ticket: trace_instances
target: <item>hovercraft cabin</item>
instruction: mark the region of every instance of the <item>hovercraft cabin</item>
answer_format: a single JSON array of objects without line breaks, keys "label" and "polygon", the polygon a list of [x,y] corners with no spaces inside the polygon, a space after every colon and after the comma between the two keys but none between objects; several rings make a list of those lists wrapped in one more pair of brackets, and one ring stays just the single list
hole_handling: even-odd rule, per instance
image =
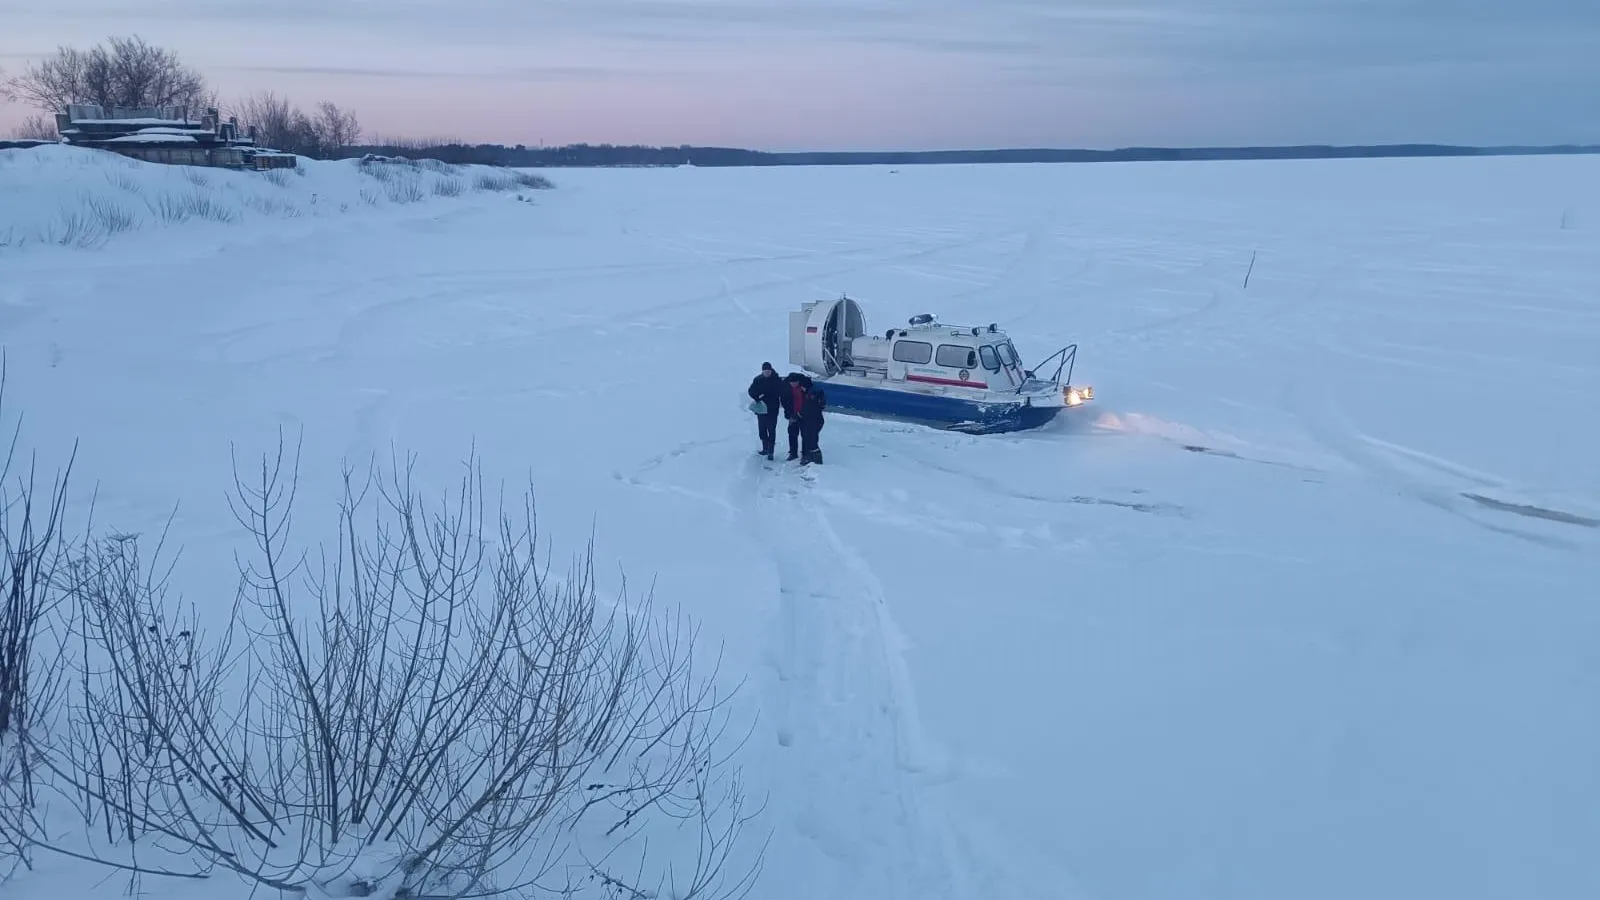
[{"label": "hovercraft cabin", "polygon": [[95,104],[74,104],[56,115],[57,127],[63,141],[74,146],[106,150],[143,161],[166,164],[254,169],[295,168],[296,156],[257,146],[254,125],[241,134],[236,116],[222,121],[216,108],[206,108],[198,120],[191,118],[186,107],[105,108]]}]

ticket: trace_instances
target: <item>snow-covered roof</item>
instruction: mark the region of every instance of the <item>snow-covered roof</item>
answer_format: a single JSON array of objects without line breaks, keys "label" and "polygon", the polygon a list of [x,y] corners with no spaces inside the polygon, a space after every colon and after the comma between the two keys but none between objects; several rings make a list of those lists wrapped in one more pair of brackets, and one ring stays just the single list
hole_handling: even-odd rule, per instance
[{"label": "snow-covered roof", "polygon": [[216,133],[208,129],[195,128],[190,129],[162,126],[139,128],[138,134],[194,135],[201,136],[208,136]]},{"label": "snow-covered roof", "polygon": [[181,127],[196,124],[184,119],[148,118],[113,119],[105,118],[93,118],[91,119],[71,119],[72,124],[144,126],[166,126]]},{"label": "snow-covered roof", "polygon": [[187,134],[175,133],[148,134],[139,133],[106,139],[106,143],[122,142],[127,143],[196,143],[195,138]]}]

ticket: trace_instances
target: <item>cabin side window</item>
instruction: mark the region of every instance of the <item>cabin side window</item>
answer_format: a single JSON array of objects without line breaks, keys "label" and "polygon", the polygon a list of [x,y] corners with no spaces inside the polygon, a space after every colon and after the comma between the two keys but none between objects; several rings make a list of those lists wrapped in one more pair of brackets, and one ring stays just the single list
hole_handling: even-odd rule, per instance
[{"label": "cabin side window", "polygon": [[917,365],[925,365],[932,359],[933,349],[931,344],[919,341],[904,340],[894,343],[893,356],[894,361]]},{"label": "cabin side window", "polygon": [[998,345],[999,356],[1002,362],[1007,366],[1012,366],[1017,364],[1017,360],[1013,353],[1010,343],[1006,342]]},{"label": "cabin side window", "polygon": [[991,371],[999,371],[1001,367],[998,356],[993,346],[985,345],[979,348],[979,353],[984,368]]},{"label": "cabin side window", "polygon": [[937,349],[936,358],[937,365],[950,368],[972,368],[976,366],[977,360],[976,353],[971,348],[962,345],[941,344]]}]

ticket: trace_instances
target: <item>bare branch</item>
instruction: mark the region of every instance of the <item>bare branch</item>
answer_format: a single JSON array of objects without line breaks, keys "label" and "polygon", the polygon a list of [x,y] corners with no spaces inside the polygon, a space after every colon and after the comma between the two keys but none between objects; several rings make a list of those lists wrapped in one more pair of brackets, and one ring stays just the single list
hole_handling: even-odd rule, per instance
[{"label": "bare branch", "polygon": [[[30,460],[27,473],[11,483],[20,431],[19,421],[0,458],[0,866],[7,860],[29,865],[28,846],[39,833],[36,811],[39,769],[32,744],[35,731],[46,727],[51,713],[60,706],[64,656],[57,647],[41,651],[41,641],[51,636],[48,619],[58,610],[60,600],[52,587],[56,569],[63,556],[63,521],[68,483],[76,454],[75,446],[65,468],[45,495],[39,491],[35,462]],[[0,350],[0,414],[5,411],[6,359]]]},{"label": "bare branch", "polygon": [[[656,617],[651,601],[600,603],[595,585],[592,540],[562,580],[540,558],[532,488],[489,529],[480,468],[469,458],[455,493],[430,506],[417,496],[410,458],[360,479],[346,469],[334,543],[311,555],[291,551],[290,522],[300,467],[280,446],[246,477],[237,466],[231,506],[255,538],[254,563],[242,564],[238,595],[219,637],[207,638],[193,609],[178,617],[166,610],[165,587],[132,538],[94,541],[73,561],[65,585],[82,611],[80,669],[65,736],[46,764],[96,829],[87,855],[134,867],[201,876],[219,869],[280,890],[469,897],[548,889],[547,878],[577,896],[660,882],[681,898],[741,896],[760,867],[760,851],[739,877],[729,875],[746,815],[741,782],[728,764],[725,704],[716,670],[697,672],[694,631],[681,615]],[[140,865],[130,855],[149,843],[190,858],[191,868]]]},{"label": "bare branch", "polygon": [[141,37],[110,37],[105,44],[83,50],[61,46],[53,56],[28,64],[21,74],[10,79],[3,85],[3,97],[49,113],[64,112],[69,104],[92,103],[107,107],[185,106],[195,108],[207,97],[204,78],[196,71],[185,66],[174,51],[149,45]]}]

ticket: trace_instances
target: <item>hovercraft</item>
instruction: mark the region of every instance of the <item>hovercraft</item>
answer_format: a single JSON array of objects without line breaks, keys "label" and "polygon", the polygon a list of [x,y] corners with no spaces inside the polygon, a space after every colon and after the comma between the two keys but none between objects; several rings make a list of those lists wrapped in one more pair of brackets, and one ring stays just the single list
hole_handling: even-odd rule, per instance
[{"label": "hovercraft", "polygon": [[[803,368],[826,391],[828,411],[977,434],[1026,430],[1046,425],[1065,409],[1076,408],[1093,399],[1092,386],[1071,384],[1077,346],[1070,343],[1033,368],[1024,368],[1009,335],[992,323],[986,326],[957,326],[938,322],[933,314],[912,315],[905,327],[887,329],[882,336],[866,334],[864,313],[856,301],[844,295],[835,300],[810,302],[790,314],[789,363]],[[1038,374],[1054,362],[1055,368],[1048,379]]]}]

